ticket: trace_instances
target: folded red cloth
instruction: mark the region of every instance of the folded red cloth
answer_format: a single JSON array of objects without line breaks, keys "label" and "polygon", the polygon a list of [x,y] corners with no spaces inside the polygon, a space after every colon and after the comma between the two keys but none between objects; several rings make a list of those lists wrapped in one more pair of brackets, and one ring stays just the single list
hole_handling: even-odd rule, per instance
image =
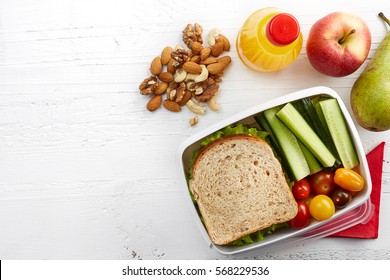
[{"label": "folded red cloth", "polygon": [[374,212],[372,217],[367,223],[363,224],[358,224],[350,228],[346,229],[334,234],[330,235],[330,237],[362,238],[378,238],[379,216],[380,202],[381,192],[382,176],[383,160],[384,148],[385,142],[382,142],[370,152],[366,155],[369,167],[372,183],[372,191],[370,196],[371,202],[374,206]]}]

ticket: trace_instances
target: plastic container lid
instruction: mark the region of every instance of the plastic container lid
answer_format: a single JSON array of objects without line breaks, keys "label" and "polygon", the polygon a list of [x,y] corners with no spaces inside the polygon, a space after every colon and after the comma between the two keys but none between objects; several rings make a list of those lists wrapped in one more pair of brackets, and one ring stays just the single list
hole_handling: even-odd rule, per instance
[{"label": "plastic container lid", "polygon": [[281,45],[281,46],[290,44],[296,40],[299,35],[300,31],[300,27],[298,22],[295,17],[287,13],[282,13],[273,17],[269,22],[267,26],[267,37],[271,43],[277,45]]}]

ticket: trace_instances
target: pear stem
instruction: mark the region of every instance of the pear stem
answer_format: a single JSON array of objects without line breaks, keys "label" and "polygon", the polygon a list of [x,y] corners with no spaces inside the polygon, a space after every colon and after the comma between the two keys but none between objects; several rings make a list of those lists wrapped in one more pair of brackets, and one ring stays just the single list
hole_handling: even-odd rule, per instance
[{"label": "pear stem", "polygon": [[339,44],[343,44],[350,35],[356,32],[355,28],[354,30],[353,28],[348,34],[341,38],[338,42]]},{"label": "pear stem", "polygon": [[390,20],[381,12],[377,15],[379,15],[379,18],[380,16],[382,20],[384,20],[390,27]]}]

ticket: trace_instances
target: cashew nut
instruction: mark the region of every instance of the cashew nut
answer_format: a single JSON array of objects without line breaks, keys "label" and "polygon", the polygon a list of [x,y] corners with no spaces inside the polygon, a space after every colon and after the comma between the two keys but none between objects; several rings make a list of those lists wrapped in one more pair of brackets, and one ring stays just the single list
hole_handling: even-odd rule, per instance
[{"label": "cashew nut", "polygon": [[220,106],[216,101],[216,95],[215,95],[211,97],[207,102],[208,107],[212,110],[214,111],[218,111],[220,110]]},{"label": "cashew nut", "polygon": [[174,81],[177,83],[179,83],[185,80],[187,75],[187,73],[184,69],[180,68],[176,70],[175,75]]},{"label": "cashew nut", "polygon": [[214,46],[216,42],[216,38],[220,35],[221,35],[221,31],[217,28],[213,28],[209,31],[208,36],[208,43],[210,46]]},{"label": "cashew nut", "polygon": [[186,104],[186,105],[190,111],[191,110],[194,113],[200,115],[204,115],[205,111],[205,107],[200,105],[196,103],[191,100],[189,100]]},{"label": "cashew nut", "polygon": [[201,74],[198,74],[188,73],[185,78],[186,83],[188,81],[195,80],[195,78],[199,75]]},{"label": "cashew nut", "polygon": [[203,92],[203,88],[200,86],[196,88],[195,91],[195,95],[201,95]]},{"label": "cashew nut", "polygon": [[186,82],[190,81],[194,81],[196,83],[202,82],[208,78],[209,72],[205,65],[200,65],[202,69],[202,72],[199,74],[187,73],[185,80]]},{"label": "cashew nut", "polygon": [[198,83],[203,81],[207,79],[209,74],[209,72],[205,65],[200,65],[202,69],[202,71],[194,80],[195,83]]}]

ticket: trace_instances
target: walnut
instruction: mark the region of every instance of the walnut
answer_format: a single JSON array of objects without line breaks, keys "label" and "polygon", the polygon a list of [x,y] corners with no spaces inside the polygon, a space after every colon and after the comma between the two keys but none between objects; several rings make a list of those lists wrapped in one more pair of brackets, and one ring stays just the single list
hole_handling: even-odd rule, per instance
[{"label": "walnut", "polygon": [[191,24],[188,24],[182,32],[182,37],[184,42],[187,46],[187,47],[191,49],[192,47],[192,43],[195,42],[199,42],[200,44],[204,44],[203,43],[202,35],[203,29],[198,23],[195,23],[193,27]]},{"label": "walnut", "polygon": [[181,82],[177,88],[176,91],[176,100],[174,101],[178,102],[182,101],[183,98],[185,94],[186,88],[186,84],[183,82]]},{"label": "walnut", "polygon": [[201,102],[206,102],[214,96],[218,91],[219,86],[215,81],[214,79],[210,78],[209,78],[204,81],[198,84],[203,88],[203,92],[199,95],[193,94],[193,97],[197,100]]},{"label": "walnut", "polygon": [[167,94],[171,93],[169,92],[176,89],[178,85],[179,84],[174,81],[171,81],[168,86],[167,90]]},{"label": "walnut", "polygon": [[157,78],[154,76],[149,76],[151,77],[147,78],[140,84],[139,89],[141,94],[144,95],[148,95],[154,93],[154,92],[158,85]]},{"label": "walnut", "polygon": [[186,88],[186,84],[183,82],[182,82],[178,85],[177,90],[177,91],[182,92],[184,92]]},{"label": "walnut", "polygon": [[213,79],[214,79],[214,81],[218,83],[222,82],[222,79],[223,73],[219,73],[221,74],[210,74],[209,77]]},{"label": "walnut", "polygon": [[191,54],[189,51],[182,49],[177,49],[171,53],[171,57],[181,65],[182,64],[187,61],[190,60]]}]

